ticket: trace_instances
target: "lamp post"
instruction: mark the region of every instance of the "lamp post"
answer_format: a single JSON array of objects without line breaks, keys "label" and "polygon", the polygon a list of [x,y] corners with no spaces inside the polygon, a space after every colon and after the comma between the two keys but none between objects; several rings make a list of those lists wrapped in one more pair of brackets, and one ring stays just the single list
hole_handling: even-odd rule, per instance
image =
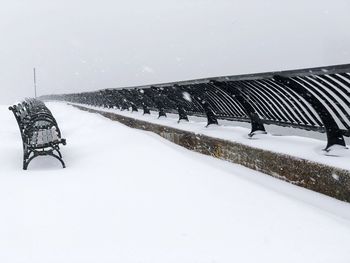
[{"label": "lamp post", "polygon": [[36,75],[36,69],[34,66],[33,70],[34,78],[34,88],[35,98],[37,98],[37,90]]}]

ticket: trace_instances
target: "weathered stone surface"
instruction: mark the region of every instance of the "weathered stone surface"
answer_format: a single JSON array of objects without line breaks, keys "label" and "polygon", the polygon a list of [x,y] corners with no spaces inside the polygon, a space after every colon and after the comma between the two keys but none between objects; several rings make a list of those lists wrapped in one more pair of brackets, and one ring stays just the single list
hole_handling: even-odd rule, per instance
[{"label": "weathered stone surface", "polygon": [[259,171],[285,181],[338,199],[344,201],[350,202],[350,171],[337,168],[291,156],[255,148],[238,143],[181,130],[147,122],[111,113],[95,110],[80,106],[74,106],[82,110],[94,113],[98,113],[110,119],[124,124],[130,127],[153,132],[158,134],[166,139],[191,150],[245,166],[254,170]]}]

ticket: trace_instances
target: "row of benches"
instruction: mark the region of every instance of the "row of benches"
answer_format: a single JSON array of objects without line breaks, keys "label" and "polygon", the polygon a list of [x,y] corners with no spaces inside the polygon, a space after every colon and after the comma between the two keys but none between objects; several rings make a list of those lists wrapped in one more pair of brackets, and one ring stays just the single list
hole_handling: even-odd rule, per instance
[{"label": "row of benches", "polygon": [[111,89],[107,89],[90,92],[44,96],[42,99],[68,102],[123,109],[132,108],[133,112],[141,108],[146,114],[151,110],[158,111],[160,116],[164,116],[168,113],[178,113],[180,121],[188,119],[187,115],[207,117],[208,124],[217,124],[220,119],[251,123],[251,131],[249,136],[266,132],[266,125],[276,125],[284,127],[301,129],[325,133],[327,137],[326,151],[331,151],[333,147],[346,148],[346,141],[344,137],[350,137],[350,64],[325,67],[242,75],[217,77],[176,82]]},{"label": "row of benches", "polygon": [[62,154],[60,152],[60,144],[66,145],[66,140],[61,137],[61,133],[56,121],[51,112],[42,101],[35,99],[26,99],[26,100],[16,105],[9,107],[9,109],[13,112],[19,127],[23,144],[23,169],[27,170],[29,163],[35,158],[39,156],[44,156],[46,155],[51,156],[59,160],[65,169],[65,164],[62,158]]}]

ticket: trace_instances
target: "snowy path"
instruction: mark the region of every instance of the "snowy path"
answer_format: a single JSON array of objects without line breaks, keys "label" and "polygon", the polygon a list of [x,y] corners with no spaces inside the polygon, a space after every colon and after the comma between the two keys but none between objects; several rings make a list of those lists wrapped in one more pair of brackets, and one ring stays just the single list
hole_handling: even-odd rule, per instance
[{"label": "snowy path", "polygon": [[[251,123],[237,122],[233,121],[219,120],[219,126],[214,125],[206,128],[207,119],[202,117],[189,116],[189,122],[184,122],[178,123],[178,114],[167,114],[167,118],[162,118],[158,119],[158,112],[151,111],[151,115],[143,115],[143,112],[120,111],[119,109],[110,109],[102,107],[98,107],[76,104],[89,108],[112,113],[161,125],[205,135],[212,137],[240,143],[252,147],[289,155],[343,169],[350,170],[350,149],[333,149],[327,157],[327,152],[323,151],[327,143],[325,140],[325,134],[317,132],[307,131],[300,129],[291,128],[272,125],[265,125],[269,134],[259,135],[255,135],[252,140],[248,135],[251,130]],[[345,137],[348,146],[350,143],[349,137]]]},{"label": "snowy path", "polygon": [[263,263],[328,262],[350,263],[350,205],[289,184],[239,166],[188,151],[153,134],[128,128],[116,122],[60,104],[48,104],[57,118],[68,144],[62,151],[68,168],[63,170],[55,160],[46,158],[34,161],[27,172],[21,171],[21,158],[22,152],[20,138],[14,118],[5,106],[0,108],[0,262],[51,262],[100,262],[148,262],[152,263],[219,262],[256,262]]}]

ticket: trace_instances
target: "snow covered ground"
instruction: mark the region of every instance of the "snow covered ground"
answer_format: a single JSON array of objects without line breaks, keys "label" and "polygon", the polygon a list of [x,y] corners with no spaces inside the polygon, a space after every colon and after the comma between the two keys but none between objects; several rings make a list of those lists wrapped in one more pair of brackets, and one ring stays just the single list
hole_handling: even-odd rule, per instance
[{"label": "snow covered ground", "polygon": [[20,137],[15,119],[5,106],[0,106],[0,262],[8,263],[17,262],[66,262],[148,262],[152,263],[217,262],[267,262],[350,263],[350,205],[311,191],[306,190],[243,167],[189,151],[171,143],[152,133],[132,129],[94,114],[83,112],[60,103],[48,103],[60,126],[68,144],[62,151],[68,168],[63,170],[56,160],[48,158],[36,159],[30,166],[28,171],[21,171],[22,150]]}]

